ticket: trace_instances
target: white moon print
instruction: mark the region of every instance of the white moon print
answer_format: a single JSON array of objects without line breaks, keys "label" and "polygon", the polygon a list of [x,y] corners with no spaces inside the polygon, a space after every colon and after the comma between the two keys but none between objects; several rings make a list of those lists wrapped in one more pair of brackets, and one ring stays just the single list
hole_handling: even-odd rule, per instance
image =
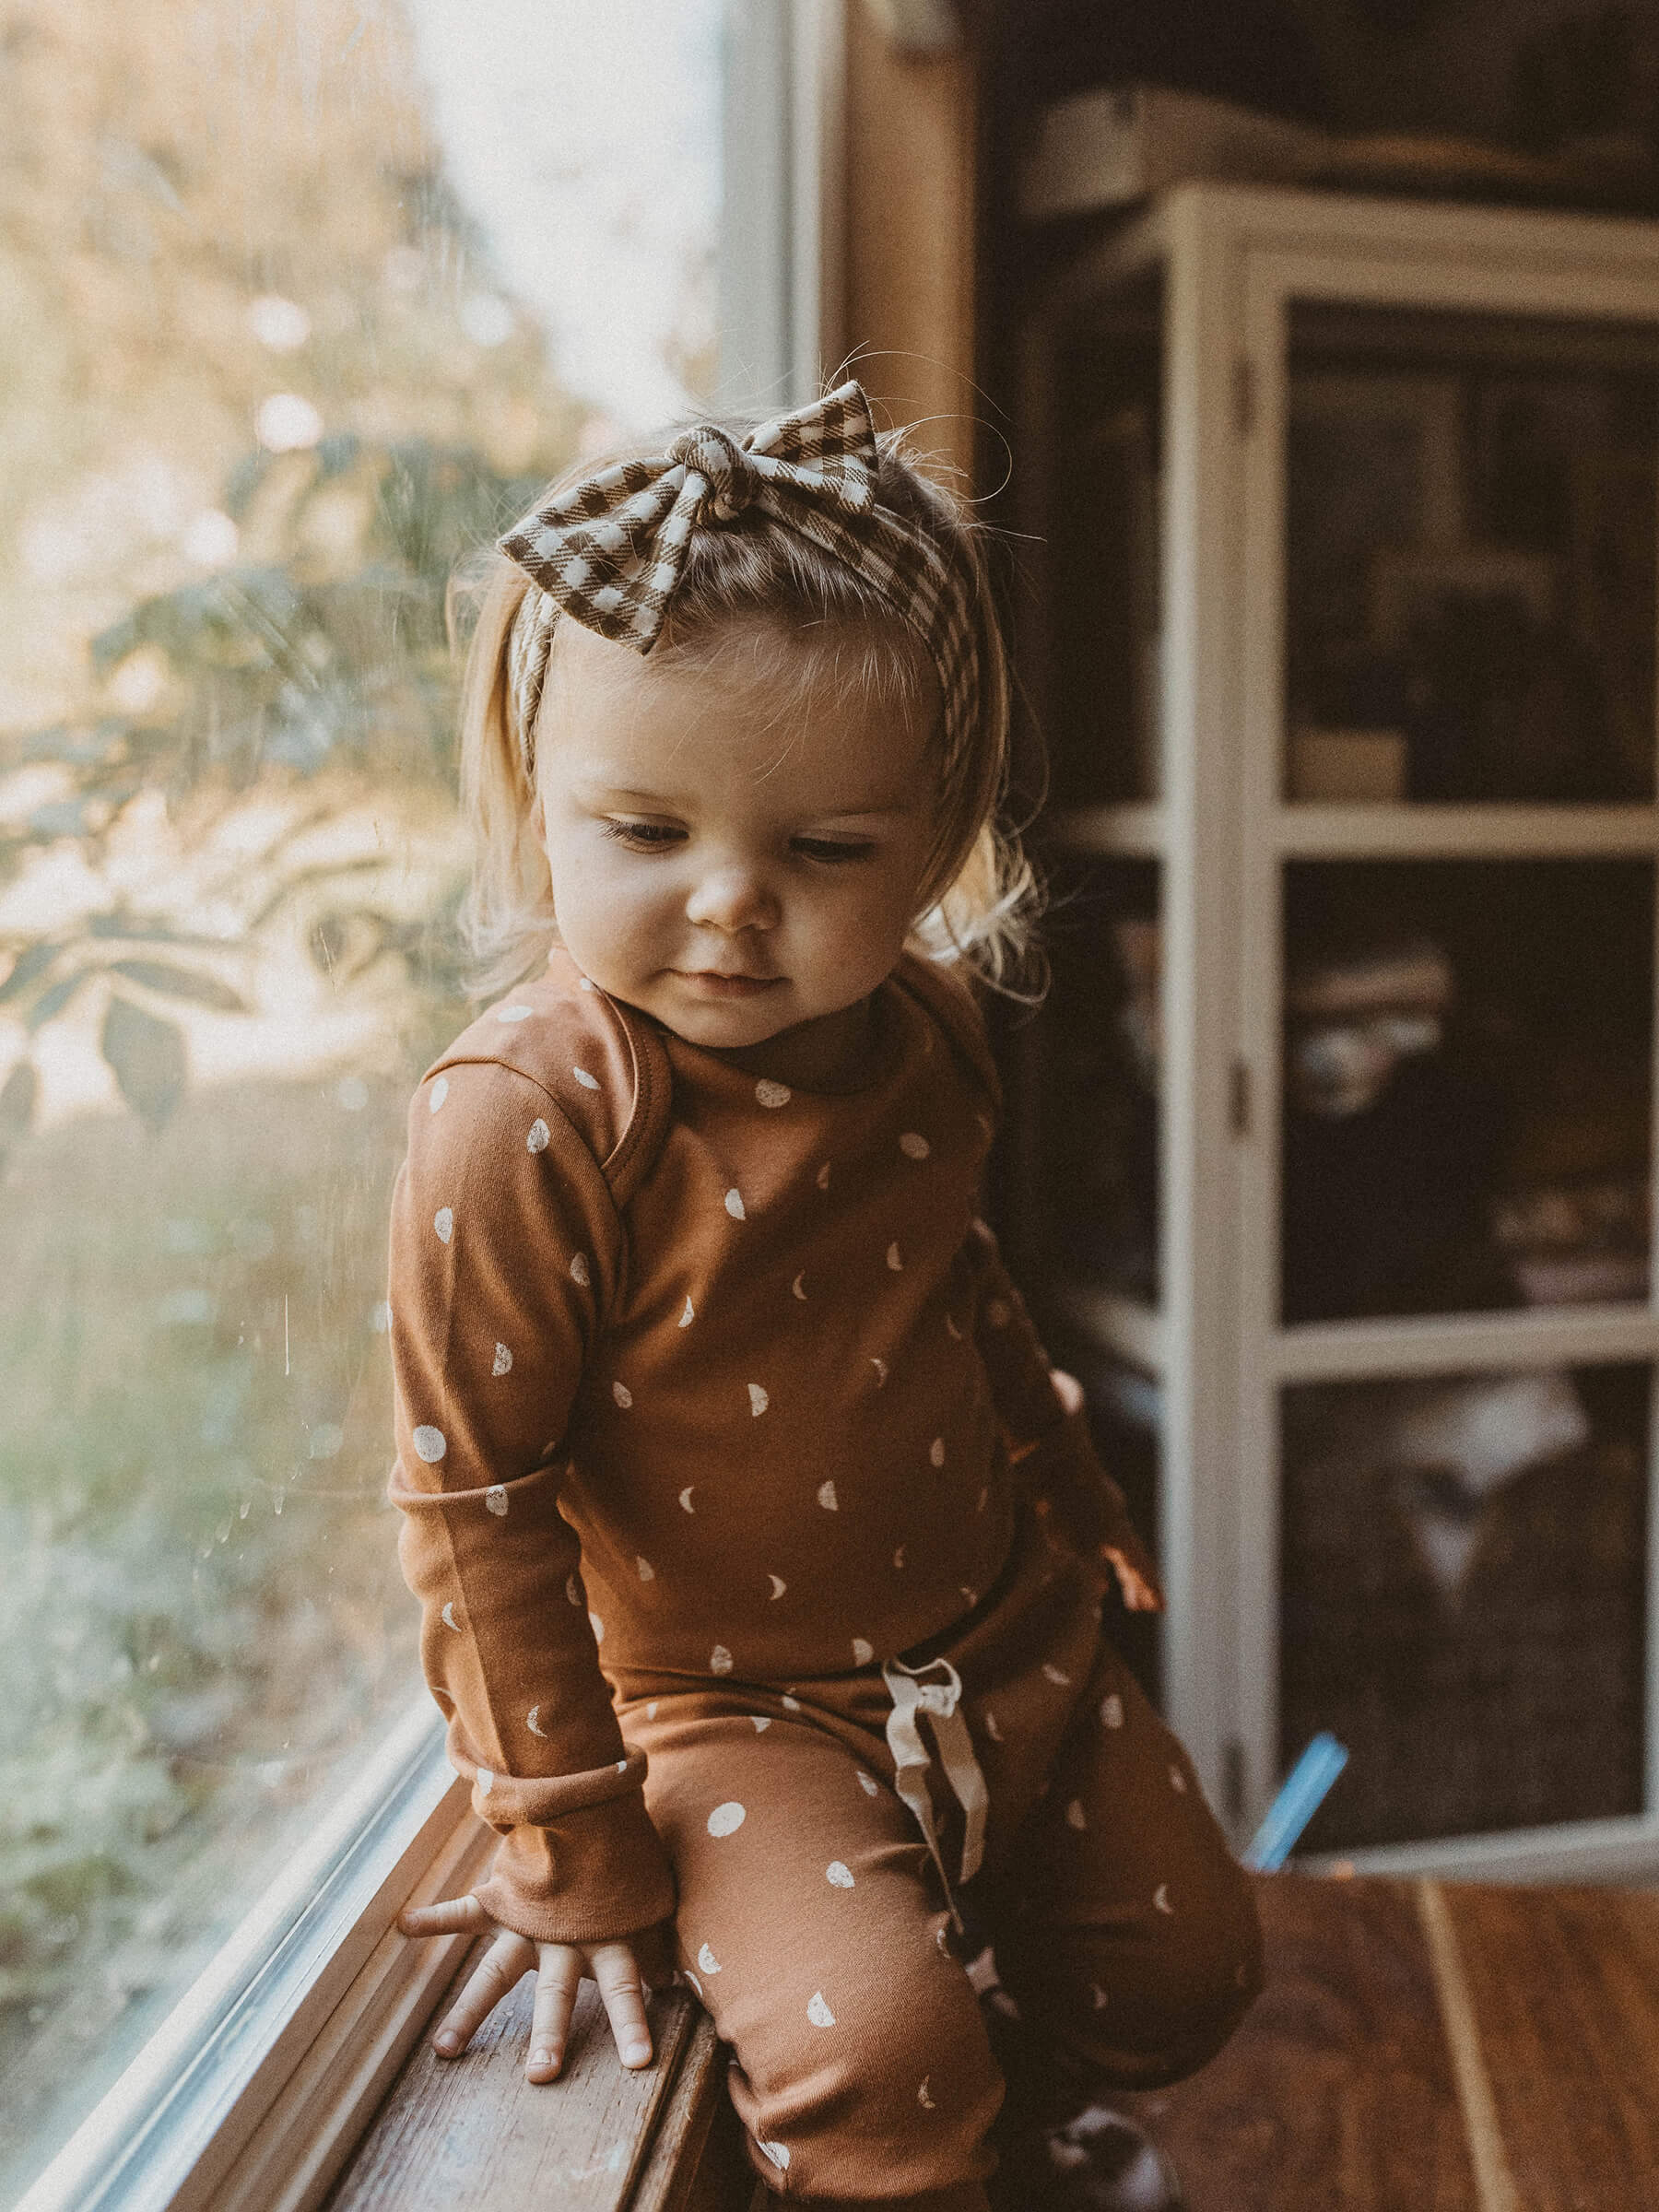
[{"label": "white moon print", "polygon": [[797,1274],[792,1283],[792,1294],[798,1300],[805,1302],[806,1299],[806,1293],[804,1287],[804,1271]]},{"label": "white moon print", "polygon": [[639,1578],[643,1583],[655,1580],[655,1571],[649,1561],[641,1555],[636,1555],[636,1567]]},{"label": "white moon print", "polygon": [[708,1816],[706,1823],[707,1831],[712,1838],[721,1839],[731,1835],[742,1825],[747,1816],[746,1806],[736,1801],[727,1801],[716,1806]]},{"label": "white moon print", "polygon": [[526,1725],[530,1732],[536,1736],[546,1738],[547,1733],[538,1724],[539,1703],[530,1709],[526,1718]]},{"label": "white moon print", "polygon": [[476,1785],[480,1795],[487,1796],[492,1789],[496,1778],[492,1771],[479,1767],[476,1771]]},{"label": "white moon print", "polygon": [[446,1455],[447,1441],[442,1431],[432,1426],[423,1424],[415,1428],[412,1440],[418,1455],[426,1464],[435,1464]]},{"label": "white moon print", "polygon": [[866,1772],[861,1770],[856,1771],[858,1783],[867,1796],[874,1797],[878,1794],[878,1786],[873,1778]]},{"label": "white moon print", "polygon": [[597,1090],[600,1087],[599,1080],[584,1068],[579,1065],[573,1065],[571,1071],[572,1075],[579,1085],[590,1090]]},{"label": "white moon print", "polygon": [[505,1518],[509,1511],[509,1499],[504,1486],[496,1483],[486,1489],[485,1500],[487,1508],[493,1516]]},{"label": "white moon print", "polygon": [[447,1601],[441,1609],[441,1617],[445,1626],[455,1632],[460,1632],[460,1627],[453,1615],[453,1601]]},{"label": "white moon print", "polygon": [[733,1670],[734,1661],[731,1652],[722,1644],[716,1644],[712,1652],[710,1665],[712,1672],[718,1675],[729,1674]]},{"label": "white moon print", "polygon": [[1124,1716],[1123,1701],[1119,1693],[1112,1692],[1103,1700],[1100,1710],[1101,1723],[1106,1728],[1116,1729],[1123,1727]]},{"label": "white moon print", "polygon": [[442,1107],[447,1098],[450,1087],[447,1076],[440,1075],[434,1081],[429,1094],[429,1112],[435,1115]]},{"label": "white moon print", "polygon": [[725,1192],[724,1202],[725,1209],[730,1217],[737,1220],[745,1220],[747,1218],[743,1200],[739,1192],[735,1186]]},{"label": "white moon print", "polygon": [[920,1161],[929,1157],[931,1147],[927,1139],[917,1132],[905,1132],[900,1137],[899,1142],[901,1151],[911,1159]]},{"label": "white moon print", "polygon": [[1044,1662],[1041,1668],[1042,1675],[1052,1683],[1058,1687],[1071,1687],[1072,1677],[1051,1662]]},{"label": "white moon print", "polygon": [[571,1257],[569,1271],[571,1277],[579,1287],[587,1288],[590,1283],[590,1272],[586,1254],[579,1252]]},{"label": "white moon print", "polygon": [[751,1715],[751,1720],[757,1734],[763,1734],[771,1724],[771,1716]]},{"label": "white moon print", "polygon": [[782,1082],[762,1078],[755,1084],[755,1097],[762,1107],[776,1110],[787,1104],[792,1097],[790,1088]]},{"label": "white moon print", "polygon": [[706,1975],[715,1975],[722,1971],[722,1968],[710,1945],[706,1941],[700,1948],[697,1960],[700,1970]]},{"label": "white moon print", "polygon": [[596,1645],[603,1643],[606,1632],[605,1624],[601,1617],[590,1610],[588,1617]]},{"label": "white moon print", "polygon": [[498,1008],[496,1018],[500,1023],[515,1024],[532,1018],[535,1009],[530,1006],[517,1003]]},{"label": "white moon print", "polygon": [[678,1493],[678,1501],[681,1509],[688,1514],[693,1514],[695,1510],[691,1500],[695,1485],[688,1485]]},{"label": "white moon print", "polygon": [[532,1154],[538,1154],[547,1148],[550,1142],[550,1131],[545,1120],[538,1116],[533,1123],[526,1137],[526,1150]]},{"label": "white moon print", "polygon": [[768,1578],[771,1584],[771,1596],[772,1600],[780,1599],[785,1593],[787,1585],[785,1579],[774,1573],[770,1573]]},{"label": "white moon print", "polygon": [[512,1355],[511,1350],[504,1343],[497,1342],[495,1347],[492,1372],[494,1376],[499,1377],[510,1371],[512,1366]]},{"label": "white moon print", "polygon": [[818,1502],[822,1509],[830,1512],[838,1511],[838,1500],[835,1485],[832,1479],[829,1479],[819,1486],[817,1494]]},{"label": "white moon print", "polygon": [[751,1382],[747,1385],[752,1417],[759,1418],[767,1411],[770,1401],[768,1393],[760,1384]]},{"label": "white moon print", "polygon": [[447,1245],[451,1241],[453,1226],[453,1210],[447,1206],[439,1209],[434,1217],[433,1226],[440,1241]]},{"label": "white moon print", "polygon": [[568,1601],[574,1606],[582,1606],[583,1600],[583,1594],[576,1574],[572,1573],[568,1576],[565,1590]]},{"label": "white moon print", "polygon": [[906,1554],[906,1547],[902,1544],[896,1547],[893,1556],[893,1566],[896,1571],[902,1571],[905,1565]]},{"label": "white moon print", "polygon": [[855,1664],[861,1667],[870,1665],[874,1655],[873,1645],[864,1637],[855,1637],[851,1641]]},{"label": "white moon print", "polygon": [[779,2171],[787,2170],[790,2162],[790,2153],[788,2147],[781,2143],[757,2137],[757,2147]]},{"label": "white moon print", "polygon": [[816,1991],[808,2002],[806,2008],[806,2017],[816,2027],[828,2028],[836,2025],[836,2018],[821,1991]]},{"label": "white moon print", "polygon": [[1156,1909],[1161,1912],[1172,1915],[1173,1908],[1169,1899],[1167,1884],[1160,1884],[1156,1890],[1153,1900]]},{"label": "white moon print", "polygon": [[880,1388],[884,1385],[888,1374],[888,1367],[886,1360],[877,1356],[870,1356],[870,1362],[876,1370],[877,1387]]},{"label": "white moon print", "polygon": [[820,1191],[827,1191],[830,1186],[831,1165],[830,1161],[824,1161],[816,1178],[817,1188]]},{"label": "white moon print", "polygon": [[929,2086],[931,2076],[924,2077],[917,2090],[917,2102],[924,2110],[932,2111],[935,2109],[935,2101],[930,2094]]},{"label": "white moon print", "polygon": [[902,1270],[903,1263],[899,1243],[895,1241],[888,1244],[886,1258],[886,1265],[890,1271],[898,1272]]},{"label": "white moon print", "polygon": [[690,1325],[695,1317],[695,1312],[691,1297],[688,1293],[677,1324],[682,1329]]},{"label": "white moon print", "polygon": [[990,1740],[1000,1745],[1004,1740],[1001,1727],[994,1712],[987,1709],[983,1715],[985,1731]]},{"label": "white moon print", "polygon": [[1067,1804],[1065,1810],[1065,1821],[1074,1830],[1082,1831],[1087,1829],[1087,1820],[1084,1809],[1079,1800],[1075,1798]]},{"label": "white moon print", "polygon": [[855,1886],[854,1878],[851,1871],[843,1862],[838,1860],[830,1862],[826,1870],[826,1878],[831,1886],[845,1889],[851,1889]]},{"label": "white moon print", "polygon": [[935,1469],[942,1468],[946,1458],[946,1446],[942,1436],[935,1436],[929,1448],[929,1456],[931,1464]]}]

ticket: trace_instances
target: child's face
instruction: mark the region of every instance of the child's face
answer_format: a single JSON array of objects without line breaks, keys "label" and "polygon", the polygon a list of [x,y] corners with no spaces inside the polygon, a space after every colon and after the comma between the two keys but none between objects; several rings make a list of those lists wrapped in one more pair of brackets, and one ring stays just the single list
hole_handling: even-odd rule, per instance
[{"label": "child's face", "polygon": [[566,622],[554,643],[537,738],[539,798],[559,935],[575,962],[598,985],[699,1046],[741,1050],[818,1023],[822,1045],[894,968],[913,919],[929,849],[935,798],[928,696],[910,707],[875,703],[825,683],[806,692],[773,674],[777,641],[735,631],[731,646],[689,666],[651,659]]}]

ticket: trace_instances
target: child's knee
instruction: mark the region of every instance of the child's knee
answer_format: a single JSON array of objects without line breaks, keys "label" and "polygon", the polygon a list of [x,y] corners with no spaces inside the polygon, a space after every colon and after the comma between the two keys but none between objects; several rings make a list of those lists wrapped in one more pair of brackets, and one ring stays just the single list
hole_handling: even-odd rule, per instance
[{"label": "child's knee", "polygon": [[1013,1949],[998,1968],[1030,2031],[1068,2053],[1106,2087],[1152,2087],[1187,2076],[1217,2054],[1239,2025],[1263,1985],[1262,1939],[1253,1885],[1230,1857],[1202,1888],[1177,1900],[1160,1888],[1143,1912],[1111,1916],[1095,1924],[1048,1929],[1034,1943]]},{"label": "child's knee", "polygon": [[826,2003],[796,2023],[770,2022],[764,2055],[740,2036],[732,2080],[733,2099],[755,2145],[755,2162],[760,2173],[793,2195],[838,2199],[921,2196],[981,2182],[993,2166],[985,2143],[1004,2092],[973,1992],[959,1970],[909,1988],[898,1975],[867,1985],[831,2015]]}]

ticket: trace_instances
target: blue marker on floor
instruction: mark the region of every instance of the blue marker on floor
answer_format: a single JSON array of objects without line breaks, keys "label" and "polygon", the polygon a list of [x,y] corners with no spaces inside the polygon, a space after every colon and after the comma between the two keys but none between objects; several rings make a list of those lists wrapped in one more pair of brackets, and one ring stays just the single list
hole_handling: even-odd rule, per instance
[{"label": "blue marker on floor", "polygon": [[1328,1731],[1322,1731],[1311,1740],[1281,1787],[1241,1859],[1244,1866],[1254,1871],[1273,1871],[1281,1866],[1347,1762],[1349,1753]]}]

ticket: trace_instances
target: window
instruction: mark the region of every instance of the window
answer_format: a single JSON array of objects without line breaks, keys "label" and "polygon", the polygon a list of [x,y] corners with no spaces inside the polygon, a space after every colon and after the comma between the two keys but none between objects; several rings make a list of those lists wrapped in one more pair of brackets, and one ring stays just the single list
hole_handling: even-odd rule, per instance
[{"label": "window", "polygon": [[[165,0],[29,0],[9,13],[0,88],[0,195],[7,237],[0,362],[0,1206],[1,1533],[21,1586],[0,1626],[7,1693],[0,1734],[0,2190],[25,2187],[351,1791],[424,1698],[389,1509],[384,1221],[408,1092],[467,1011],[452,923],[466,857],[453,796],[453,676],[442,622],[446,581],[564,462],[710,396],[793,399],[816,345],[798,124],[790,131],[793,56],[758,0],[198,0],[184,18]],[[745,244],[742,283],[721,278],[723,71],[777,126],[725,134],[724,224]]]}]

